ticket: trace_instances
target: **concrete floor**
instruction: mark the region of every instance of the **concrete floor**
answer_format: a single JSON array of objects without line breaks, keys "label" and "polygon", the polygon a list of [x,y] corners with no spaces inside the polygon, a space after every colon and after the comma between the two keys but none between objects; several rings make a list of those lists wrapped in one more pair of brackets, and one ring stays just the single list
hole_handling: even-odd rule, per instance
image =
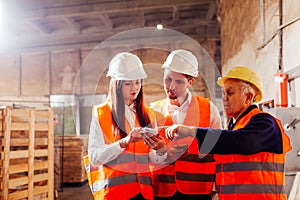
[{"label": "concrete floor", "polygon": [[93,200],[93,197],[90,189],[87,183],[82,186],[72,187],[65,187],[59,192],[58,193],[56,200]]},{"label": "concrete floor", "polygon": [[[93,197],[90,189],[88,184],[86,182],[85,184],[81,186],[71,187],[66,187],[62,188],[62,191],[59,191],[57,194],[57,198],[54,199],[57,200],[93,200]],[[297,182],[296,191],[295,190],[292,199],[295,200],[300,200],[300,171],[298,177],[299,180],[297,181],[293,180],[295,179],[295,175],[294,174],[286,176],[286,188],[287,196],[289,196],[290,191],[293,184],[293,183]],[[214,198],[217,199],[217,198],[218,197]]]}]

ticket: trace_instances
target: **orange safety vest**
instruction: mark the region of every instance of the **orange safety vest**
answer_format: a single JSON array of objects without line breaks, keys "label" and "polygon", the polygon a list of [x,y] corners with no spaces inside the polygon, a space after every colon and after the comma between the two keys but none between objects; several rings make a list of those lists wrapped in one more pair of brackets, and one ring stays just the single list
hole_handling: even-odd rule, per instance
[{"label": "orange safety vest", "polygon": [[[263,152],[250,155],[239,155],[235,154],[231,155],[219,155],[215,154],[215,158],[217,163],[216,184],[219,199],[224,200],[286,200],[286,196],[284,186],[284,169],[285,155],[291,148],[289,139],[284,131],[280,121],[275,118],[282,134],[283,146],[283,154],[278,154],[267,152]],[[254,115],[265,112],[263,112],[256,108],[255,108],[240,119],[235,126],[233,130],[237,130],[246,126]]]},{"label": "orange safety vest", "polygon": [[[87,173],[88,173],[88,182],[93,193],[94,199],[114,199],[122,200],[128,199],[140,193],[147,199],[153,199],[152,180],[149,165],[149,148],[141,141],[129,144],[123,152],[115,159],[105,164],[98,166],[96,166],[90,163],[87,155],[84,159]],[[115,141],[115,136],[112,130],[112,119],[110,107],[107,103],[97,108],[99,122],[103,131],[105,143],[109,144]],[[126,131],[129,132],[129,125],[127,121],[126,126]]]},{"label": "orange safety vest", "polygon": [[[188,150],[176,161],[163,168],[159,167],[154,167],[153,174],[153,186],[154,196],[165,197],[171,197],[177,190],[185,194],[211,194],[212,189],[215,178],[215,163],[212,155],[208,155],[203,158],[199,158],[198,145],[195,138],[189,137],[177,141],[174,143],[183,144],[190,144]],[[193,96],[184,121],[183,125],[193,126],[208,127],[210,123],[210,105],[209,100],[201,97]],[[165,114],[163,110],[167,110],[167,99],[152,103],[151,107],[156,110],[159,110]],[[172,123],[173,123],[171,119],[169,119]],[[171,118],[170,114],[169,118]]]}]

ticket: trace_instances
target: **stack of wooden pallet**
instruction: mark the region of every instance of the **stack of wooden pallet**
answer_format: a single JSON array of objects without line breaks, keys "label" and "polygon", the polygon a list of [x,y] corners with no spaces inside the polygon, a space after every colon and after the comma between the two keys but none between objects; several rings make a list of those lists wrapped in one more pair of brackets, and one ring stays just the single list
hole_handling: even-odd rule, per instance
[{"label": "stack of wooden pallet", "polygon": [[[55,136],[55,152],[61,157],[56,164],[55,162],[55,168],[62,170],[60,171],[55,170],[55,172],[57,177],[62,176],[62,185],[73,186],[79,186],[87,182],[87,176],[84,165],[83,161],[83,157],[87,154],[86,148],[87,142],[87,137],[82,136],[80,137],[74,135],[63,136]],[[63,151],[63,154],[60,152]]]},{"label": "stack of wooden pallet", "polygon": [[0,200],[12,200],[26,199],[31,200],[46,199],[51,200],[54,198],[53,183],[54,179],[53,166],[54,140],[53,131],[53,111],[50,109],[43,110],[31,109],[13,109],[9,107],[0,108],[0,146],[1,150],[0,163],[0,192]]}]

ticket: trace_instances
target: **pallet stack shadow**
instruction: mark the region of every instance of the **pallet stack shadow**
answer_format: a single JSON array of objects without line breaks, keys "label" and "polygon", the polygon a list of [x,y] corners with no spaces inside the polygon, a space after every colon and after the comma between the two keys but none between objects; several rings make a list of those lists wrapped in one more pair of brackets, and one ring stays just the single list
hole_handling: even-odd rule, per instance
[{"label": "pallet stack shadow", "polygon": [[20,199],[37,200],[43,199],[54,200],[54,183],[53,156],[54,152],[53,119],[53,111],[50,109],[41,110],[31,109],[13,109],[10,107],[0,108],[0,146],[1,150],[0,159],[0,167],[1,171],[0,176],[0,200],[18,200]]},{"label": "pallet stack shadow", "polygon": [[[55,179],[55,188],[59,188],[60,185],[67,187],[81,186],[87,182],[87,176],[85,168],[83,161],[83,157],[87,154],[86,148],[87,142],[87,136],[80,136],[80,137],[73,135],[68,135],[66,136],[56,136],[55,139]],[[60,152],[63,151],[63,155],[62,152]]]}]

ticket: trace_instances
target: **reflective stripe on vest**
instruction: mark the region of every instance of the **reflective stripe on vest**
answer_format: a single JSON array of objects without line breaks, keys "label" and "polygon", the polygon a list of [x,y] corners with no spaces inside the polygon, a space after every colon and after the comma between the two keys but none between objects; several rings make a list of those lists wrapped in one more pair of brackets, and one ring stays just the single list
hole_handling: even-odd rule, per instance
[{"label": "reflective stripe on vest", "polygon": [[222,164],[217,164],[216,168],[216,172],[221,172],[221,170],[224,172],[244,171],[267,171],[284,172],[284,165],[283,163],[279,163],[261,162],[236,162],[234,163],[227,163],[220,165]]},{"label": "reflective stripe on vest", "polygon": [[[166,197],[172,196],[176,192],[177,188],[181,192],[187,194],[210,194],[211,192],[213,183],[215,179],[215,163],[212,155],[209,155],[201,159],[199,158],[197,141],[190,138],[177,141],[175,143],[191,144],[187,152],[172,164],[171,164],[161,169],[153,171],[153,188],[155,196]],[[201,97],[193,96],[183,124],[191,126],[195,126],[208,127],[210,123],[210,105],[209,100]],[[152,104],[156,110],[167,110],[167,99],[159,101]]]},{"label": "reflective stripe on vest", "polygon": [[[214,155],[217,163],[216,170],[216,187],[218,194],[219,200],[233,200],[248,199],[285,200],[286,198],[284,187],[284,171],[285,153],[290,150],[289,139],[284,132],[281,124],[278,119],[275,119],[282,133],[283,145],[283,154],[278,154],[265,152],[249,155]],[[255,114],[264,113],[258,109],[253,109],[239,120],[235,126],[234,130],[240,129],[246,126]]]},{"label": "reflective stripe on vest", "polygon": [[[119,176],[115,177],[106,179],[102,181],[95,182],[93,185],[93,189],[95,193],[96,192],[105,188],[106,188],[119,185],[131,183],[138,182],[138,178],[136,174],[125,174],[127,175]],[[151,186],[152,184],[152,180],[150,177],[146,176],[140,176],[140,183],[142,184]]]},{"label": "reflective stripe on vest", "polygon": [[[222,194],[252,194],[285,194],[284,186],[283,185],[265,184],[263,186],[260,184],[234,184],[236,185],[231,184],[233,185],[228,185],[222,186]],[[220,191],[220,186],[217,186],[217,191]]]},{"label": "reflective stripe on vest", "polygon": [[104,165],[112,167],[116,165],[125,163],[130,162],[135,162],[139,164],[148,164],[149,162],[149,156],[147,155],[136,155],[133,153],[128,153],[124,154],[121,154],[115,159],[111,161]]}]

